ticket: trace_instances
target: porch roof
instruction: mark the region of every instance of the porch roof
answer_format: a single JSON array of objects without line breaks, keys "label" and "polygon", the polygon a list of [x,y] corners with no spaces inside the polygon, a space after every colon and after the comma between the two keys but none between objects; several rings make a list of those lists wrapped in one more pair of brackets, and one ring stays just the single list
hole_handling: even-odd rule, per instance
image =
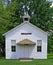
[{"label": "porch roof", "polygon": [[21,41],[16,44],[26,45],[24,44],[29,45],[34,45],[36,43],[28,39],[25,39]]}]

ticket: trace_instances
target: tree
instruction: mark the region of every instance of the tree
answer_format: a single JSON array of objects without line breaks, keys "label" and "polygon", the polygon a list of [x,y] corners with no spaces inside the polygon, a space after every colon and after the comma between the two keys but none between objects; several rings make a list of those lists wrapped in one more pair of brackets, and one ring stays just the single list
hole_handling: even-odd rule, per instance
[{"label": "tree", "polygon": [[0,0],[0,56],[1,54],[2,46],[3,42],[2,33],[2,21],[3,9],[2,0]]},{"label": "tree", "polygon": [[48,53],[53,53],[53,33],[49,36],[48,43]]},{"label": "tree", "polygon": [[[12,4],[11,2],[10,6],[7,6],[7,10],[10,11],[11,14],[9,15],[12,17],[11,22],[14,22],[15,23],[16,21],[16,24],[19,24],[19,22],[21,23],[20,21],[20,16],[23,16],[24,14],[24,10],[26,12],[27,11],[30,16],[31,17],[30,22],[37,26],[46,31],[50,31],[48,30],[52,29],[53,25],[52,26],[53,22],[53,18],[52,20],[53,12],[53,8],[49,7],[51,6],[51,2],[49,2],[45,0],[39,0],[41,1],[37,0],[12,0]],[[19,21],[18,23],[17,21],[19,20]],[[16,25],[15,24],[15,26],[16,26]]]},{"label": "tree", "polygon": [[5,10],[3,6],[3,0],[0,0],[0,55],[4,55],[5,48],[3,47],[5,47],[3,34],[4,33],[9,30],[8,29],[8,27],[7,29],[8,25],[8,22],[5,18],[4,14]]}]

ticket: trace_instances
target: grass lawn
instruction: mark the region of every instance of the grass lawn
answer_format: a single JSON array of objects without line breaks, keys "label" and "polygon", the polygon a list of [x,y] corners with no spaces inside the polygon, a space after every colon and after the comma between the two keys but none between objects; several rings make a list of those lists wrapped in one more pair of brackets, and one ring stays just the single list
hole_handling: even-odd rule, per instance
[{"label": "grass lawn", "polygon": [[44,60],[35,60],[26,62],[22,62],[18,60],[7,60],[3,58],[0,58],[0,65],[53,65],[53,54],[49,54],[48,57],[48,59]]}]

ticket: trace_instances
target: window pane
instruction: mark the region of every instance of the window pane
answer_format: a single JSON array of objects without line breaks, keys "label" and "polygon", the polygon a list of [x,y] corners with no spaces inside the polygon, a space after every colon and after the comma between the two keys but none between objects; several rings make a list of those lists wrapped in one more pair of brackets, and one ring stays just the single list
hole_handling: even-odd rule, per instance
[{"label": "window pane", "polygon": [[41,52],[41,46],[37,46],[37,52]]},{"label": "window pane", "polygon": [[12,52],[16,52],[16,46],[11,46],[11,50]]},{"label": "window pane", "polygon": [[16,44],[16,40],[11,40],[11,45],[15,45]]},{"label": "window pane", "polygon": [[37,40],[37,44],[38,46],[42,46],[42,40]]}]

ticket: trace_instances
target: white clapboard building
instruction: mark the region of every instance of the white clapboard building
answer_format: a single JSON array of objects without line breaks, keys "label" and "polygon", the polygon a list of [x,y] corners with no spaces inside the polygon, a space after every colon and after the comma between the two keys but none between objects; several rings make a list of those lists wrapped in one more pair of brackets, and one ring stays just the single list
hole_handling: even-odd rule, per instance
[{"label": "white clapboard building", "polygon": [[28,15],[24,15],[26,16],[23,16],[23,23],[9,31],[3,34],[5,37],[5,50],[6,56],[5,54],[6,58],[7,59],[13,59],[26,58],[39,59],[47,59],[47,33],[39,28],[35,26],[29,22],[30,17]]}]

